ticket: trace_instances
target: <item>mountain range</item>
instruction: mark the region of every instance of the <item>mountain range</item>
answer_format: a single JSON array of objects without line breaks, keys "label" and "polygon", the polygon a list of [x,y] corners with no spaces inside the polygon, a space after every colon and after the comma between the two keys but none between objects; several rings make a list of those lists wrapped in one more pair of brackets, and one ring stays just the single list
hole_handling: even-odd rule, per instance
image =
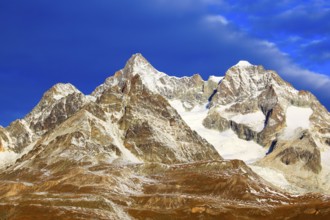
[{"label": "mountain range", "polygon": [[35,108],[22,119],[18,119],[5,128],[0,127],[0,219],[220,219],[330,219],[330,214],[330,131],[330,114],[312,94],[306,91],[298,91],[275,72],[245,61],[240,61],[226,72],[224,76],[210,76],[205,82],[199,74],[188,77],[174,77],[157,70],[140,54],[135,54],[127,62],[125,67],[108,78],[89,95],[85,95],[72,85],[59,83],[46,92]]}]

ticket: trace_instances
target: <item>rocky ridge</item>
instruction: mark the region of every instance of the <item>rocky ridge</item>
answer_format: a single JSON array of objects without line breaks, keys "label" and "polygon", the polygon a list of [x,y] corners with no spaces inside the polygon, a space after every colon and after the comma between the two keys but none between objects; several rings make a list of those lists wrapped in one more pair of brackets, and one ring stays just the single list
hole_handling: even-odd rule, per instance
[{"label": "rocky ridge", "polygon": [[[230,128],[235,131],[239,138],[247,140],[252,140],[264,147],[268,149],[268,155],[256,163],[283,171],[289,181],[302,187],[310,190],[325,191],[329,190],[325,183],[329,172],[328,168],[329,164],[321,160],[322,153],[330,151],[327,142],[329,136],[330,120],[330,114],[318,101],[311,93],[304,91],[298,91],[282,79],[273,71],[266,70],[261,66],[256,66],[251,65],[237,65],[230,68],[217,88],[217,92],[211,102],[211,108],[208,115],[204,121],[204,125],[209,128],[217,129],[223,131]],[[302,176],[307,179],[311,178],[316,181],[308,183],[302,181]],[[326,173],[325,176],[320,174],[322,170]],[[296,172],[298,168],[302,172]],[[322,155],[326,157],[327,153]]]}]

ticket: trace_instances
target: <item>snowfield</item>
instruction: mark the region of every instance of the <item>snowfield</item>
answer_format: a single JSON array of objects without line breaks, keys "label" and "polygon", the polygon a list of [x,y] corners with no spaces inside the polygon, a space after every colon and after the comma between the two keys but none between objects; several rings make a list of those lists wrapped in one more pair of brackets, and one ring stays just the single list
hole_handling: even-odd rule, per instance
[{"label": "snowfield", "polygon": [[257,111],[257,112],[246,114],[237,114],[229,119],[236,122],[236,123],[243,124],[244,124],[253,129],[254,131],[259,132],[263,130],[265,121],[265,116],[261,111]]},{"label": "snowfield", "polygon": [[208,80],[208,81],[212,81],[218,83],[225,77],[221,76],[217,76],[211,75]]},{"label": "snowfield", "polygon": [[9,165],[12,164],[18,159],[19,155],[17,153],[10,151],[6,151],[4,152],[0,152],[0,169],[4,168]]},{"label": "snowfield", "polygon": [[34,142],[29,145],[20,153],[19,154],[14,152],[10,150],[4,151],[5,152],[0,152],[0,169],[2,169],[6,167],[15,163],[17,159],[21,158],[22,156],[26,154],[30,151],[32,150],[36,143],[37,142]]},{"label": "snowfield", "polygon": [[293,106],[289,106],[286,111],[286,127],[283,133],[282,138],[287,139],[289,139],[293,137],[298,130],[296,129],[309,129],[310,127],[310,123],[309,119],[312,114],[313,114],[313,110],[310,108],[306,108]]},{"label": "snowfield", "polygon": [[252,141],[246,141],[237,137],[237,135],[230,129],[226,131],[222,132],[204,127],[202,122],[207,115],[208,109],[206,108],[207,104],[194,107],[191,111],[186,111],[183,106],[182,102],[178,100],[172,100],[174,101],[169,101],[172,107],[175,108],[180,115],[186,123],[202,137],[214,146],[220,155],[225,159],[238,159],[242,160],[248,164],[252,163],[265,156],[267,151],[267,150],[260,145]]},{"label": "snowfield", "polygon": [[[289,183],[281,171],[278,171],[274,169],[252,165],[253,163],[266,156],[267,149],[253,141],[248,141],[238,138],[236,134],[230,129],[222,132],[204,127],[202,122],[207,115],[208,109],[206,108],[207,104],[194,107],[191,111],[187,111],[184,107],[183,103],[179,100],[169,100],[171,106],[176,109],[185,122],[202,137],[214,146],[220,155],[225,159],[237,159],[242,160],[249,165],[251,169],[264,179],[280,189],[286,190],[292,193],[300,194],[306,192],[303,189],[296,187]],[[297,128],[309,128],[309,118],[312,113],[310,108],[289,107],[288,111],[289,115],[287,121],[289,134]],[[238,115],[230,118],[238,123],[243,123],[249,125],[257,130],[255,127],[263,125],[265,118],[261,111],[244,115]],[[330,159],[330,151],[328,151],[328,157],[322,159],[324,160]],[[297,121],[297,117],[302,119]]]},{"label": "snowfield", "polygon": [[253,165],[249,165],[250,168],[261,177],[265,180],[277,187],[283,190],[285,190],[291,193],[298,194],[305,192],[306,191],[302,189],[297,187],[293,187],[293,185],[289,183],[281,171],[277,171],[277,170],[266,167],[262,167]]}]

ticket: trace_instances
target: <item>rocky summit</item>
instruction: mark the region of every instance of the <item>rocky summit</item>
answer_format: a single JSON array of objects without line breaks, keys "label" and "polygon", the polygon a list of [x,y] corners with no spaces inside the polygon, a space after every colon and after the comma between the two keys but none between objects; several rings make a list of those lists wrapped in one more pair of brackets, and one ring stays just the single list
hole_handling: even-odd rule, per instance
[{"label": "rocky summit", "polygon": [[135,54],[128,61],[125,67],[108,78],[89,95],[85,95],[71,84],[57,84],[47,91],[34,109],[22,119],[15,120],[6,128],[0,127],[0,219],[44,219],[237,219],[330,219],[330,114],[310,92],[298,91],[275,72],[242,60],[229,69],[224,76],[210,76],[206,82],[198,73],[190,77],[174,77],[157,70],[140,54]]}]

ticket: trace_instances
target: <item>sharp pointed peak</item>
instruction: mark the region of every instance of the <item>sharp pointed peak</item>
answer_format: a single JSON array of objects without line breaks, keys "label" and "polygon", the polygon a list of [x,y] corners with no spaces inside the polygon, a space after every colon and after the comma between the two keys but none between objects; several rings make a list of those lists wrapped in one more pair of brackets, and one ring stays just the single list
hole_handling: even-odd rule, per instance
[{"label": "sharp pointed peak", "polygon": [[133,54],[129,60],[127,62],[123,70],[125,75],[126,74],[131,75],[140,74],[143,79],[144,75],[163,75],[163,73],[162,73],[157,70],[143,57],[141,53],[135,53],[137,54]]},{"label": "sharp pointed peak", "polygon": [[140,53],[136,53],[132,55],[130,59],[145,59],[143,55]]},{"label": "sharp pointed peak", "polygon": [[149,63],[145,57],[140,53],[136,53],[132,55],[127,62],[127,64],[132,64],[136,65],[143,64],[149,64]]}]

